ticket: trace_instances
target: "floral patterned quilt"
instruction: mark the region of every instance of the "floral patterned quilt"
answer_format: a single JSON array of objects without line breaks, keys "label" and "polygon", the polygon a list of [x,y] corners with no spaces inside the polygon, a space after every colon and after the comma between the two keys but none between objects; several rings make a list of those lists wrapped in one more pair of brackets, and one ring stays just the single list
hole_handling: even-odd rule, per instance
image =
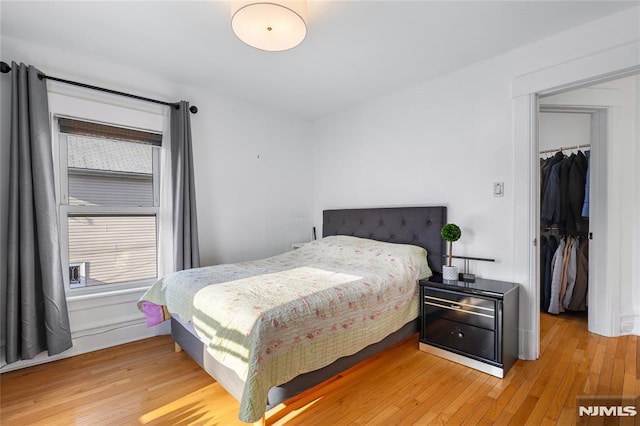
[{"label": "floral patterned quilt", "polygon": [[234,370],[245,383],[240,408],[239,419],[246,422],[258,421],[265,412],[268,390],[272,387],[285,383],[300,374],[321,368],[341,357],[353,354],[372,343],[376,343],[418,316],[418,279],[431,275],[424,249],[416,246],[386,243],[346,236],[332,236],[309,243],[298,249],[263,260],[186,270],[167,275],[152,286],[138,302],[139,308],[144,301],[168,308],[170,313],[192,322],[197,333],[208,345],[207,350],[217,361]]}]

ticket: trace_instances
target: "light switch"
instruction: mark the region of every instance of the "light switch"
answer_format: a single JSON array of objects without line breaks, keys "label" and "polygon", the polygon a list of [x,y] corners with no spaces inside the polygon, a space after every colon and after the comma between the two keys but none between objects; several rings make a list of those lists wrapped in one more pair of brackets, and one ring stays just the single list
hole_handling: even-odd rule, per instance
[{"label": "light switch", "polygon": [[495,182],[493,186],[493,191],[494,197],[502,197],[504,194],[504,182]]}]

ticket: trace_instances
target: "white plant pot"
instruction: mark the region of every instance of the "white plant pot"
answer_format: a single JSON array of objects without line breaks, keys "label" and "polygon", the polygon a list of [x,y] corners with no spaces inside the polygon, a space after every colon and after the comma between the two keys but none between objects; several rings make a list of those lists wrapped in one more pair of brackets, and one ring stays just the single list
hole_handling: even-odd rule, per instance
[{"label": "white plant pot", "polygon": [[458,267],[456,266],[443,266],[442,269],[443,269],[442,273],[443,277],[444,280],[453,281],[453,280],[457,281],[458,279]]}]

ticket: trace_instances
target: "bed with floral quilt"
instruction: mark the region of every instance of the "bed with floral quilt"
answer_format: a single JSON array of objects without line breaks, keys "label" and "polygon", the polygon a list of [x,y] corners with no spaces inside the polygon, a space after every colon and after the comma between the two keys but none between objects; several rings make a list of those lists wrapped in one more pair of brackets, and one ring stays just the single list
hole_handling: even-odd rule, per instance
[{"label": "bed with floral quilt", "polygon": [[[171,316],[197,336],[202,345],[197,357],[206,370],[240,401],[239,420],[252,423],[263,417],[266,409],[277,402],[269,395],[270,391],[299,377],[325,369],[342,359],[350,357],[386,339],[397,331],[415,323],[418,315],[418,280],[432,275],[425,247],[413,244],[384,242],[352,235],[327,235],[333,227],[326,222],[325,237],[279,255],[262,260],[206,267],[176,272],[163,277],[146,292],[137,304],[147,315],[149,325]],[[396,209],[371,209],[379,212]]]}]

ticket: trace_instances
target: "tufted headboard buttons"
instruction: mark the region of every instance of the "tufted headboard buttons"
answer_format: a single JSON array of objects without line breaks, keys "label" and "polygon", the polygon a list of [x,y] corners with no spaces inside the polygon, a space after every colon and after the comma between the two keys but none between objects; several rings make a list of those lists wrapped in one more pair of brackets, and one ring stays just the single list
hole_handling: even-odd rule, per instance
[{"label": "tufted headboard buttons", "polygon": [[441,273],[443,257],[446,251],[445,243],[442,239],[440,233],[441,228],[446,224],[447,216],[447,209],[443,206],[422,207],[382,208],[330,210],[324,210],[323,215],[323,236],[338,235],[348,235],[388,242],[417,245],[425,248],[428,253],[428,260],[432,271]]}]

